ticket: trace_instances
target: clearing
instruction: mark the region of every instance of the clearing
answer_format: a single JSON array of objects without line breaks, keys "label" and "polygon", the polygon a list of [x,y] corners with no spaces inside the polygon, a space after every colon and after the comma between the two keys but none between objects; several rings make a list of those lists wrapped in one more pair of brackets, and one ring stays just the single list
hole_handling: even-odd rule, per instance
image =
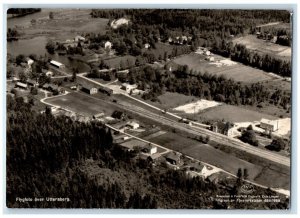
[{"label": "clearing", "polygon": [[174,108],[173,110],[179,111],[183,111],[185,113],[190,114],[197,113],[208,108],[214,107],[222,104],[215,101],[211,101],[203,99],[202,99],[195,102],[187,104]]},{"label": "clearing", "polygon": [[189,53],[191,54],[184,55],[174,59],[173,61],[177,64],[182,65],[188,65],[189,69],[192,69],[198,72],[204,73],[206,72],[218,76],[223,75],[228,78],[230,78],[236,81],[244,82],[248,83],[252,83],[270,80],[275,79],[275,77],[261,70],[257,69],[247,66],[241,64],[230,60],[230,59],[217,55],[211,55],[214,57],[214,61],[209,61],[205,60],[206,56],[199,54],[193,53]]},{"label": "clearing", "polygon": [[291,47],[279,45],[280,44],[275,44],[262,39],[258,39],[255,35],[248,35],[246,36],[237,38],[233,40],[233,43],[236,44],[242,44],[246,46],[247,48],[255,51],[261,53],[265,54],[266,53],[270,54],[275,55],[285,60],[290,60],[291,58]]}]

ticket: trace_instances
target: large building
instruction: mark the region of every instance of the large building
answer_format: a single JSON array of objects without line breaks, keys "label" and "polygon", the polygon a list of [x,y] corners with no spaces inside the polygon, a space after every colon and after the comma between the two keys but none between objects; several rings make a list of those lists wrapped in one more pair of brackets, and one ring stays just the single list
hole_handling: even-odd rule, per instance
[{"label": "large building", "polygon": [[50,64],[58,68],[65,68],[65,65],[61,63],[54,60],[52,60],[51,59]]}]

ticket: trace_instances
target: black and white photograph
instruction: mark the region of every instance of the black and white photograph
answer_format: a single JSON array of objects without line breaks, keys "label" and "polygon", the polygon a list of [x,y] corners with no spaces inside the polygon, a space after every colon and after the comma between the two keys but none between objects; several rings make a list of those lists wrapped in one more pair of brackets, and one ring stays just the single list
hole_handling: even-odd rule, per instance
[{"label": "black and white photograph", "polygon": [[154,209],[249,210],[290,210],[291,201],[292,116],[293,44],[294,11],[292,7],[276,9],[267,7],[259,9],[232,8],[159,7],[139,8],[131,7],[60,7],[37,5],[33,7],[21,7],[16,5],[6,10],[5,57],[4,61],[6,84],[6,106],[5,193],[5,206],[10,209]]}]

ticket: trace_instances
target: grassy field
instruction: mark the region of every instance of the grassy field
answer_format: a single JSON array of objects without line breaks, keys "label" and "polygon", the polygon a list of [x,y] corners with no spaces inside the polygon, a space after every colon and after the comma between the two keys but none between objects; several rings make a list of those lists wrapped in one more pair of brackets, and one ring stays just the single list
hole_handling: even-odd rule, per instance
[{"label": "grassy field", "polygon": [[69,94],[52,98],[51,99],[47,99],[46,102],[49,103],[69,109],[75,112],[89,116],[102,112],[104,112],[106,116],[110,116],[116,108],[112,107],[112,105],[108,105],[107,103],[102,101],[98,99],[93,96],[88,95],[81,92],[74,92]]},{"label": "grassy field", "polygon": [[281,58],[290,60],[291,58],[291,47],[285,46],[280,45],[265,41],[266,40],[259,39],[254,35],[248,35],[246,36],[240,37],[233,40],[233,43],[236,44],[236,43],[245,45],[248,48],[252,50],[256,51],[260,53],[265,53],[274,54]]},{"label": "grassy field", "polygon": [[188,155],[201,161],[206,162],[221,168],[233,174],[237,174],[238,168],[247,168],[250,175],[248,179],[253,179],[258,176],[262,169],[261,167],[255,165],[235,157],[234,155],[227,154],[208,145],[203,144],[191,139],[186,138],[177,134],[170,132],[159,136],[155,138],[150,139],[150,141],[161,145],[174,150],[179,151],[186,155]]},{"label": "grassy field", "polygon": [[221,66],[217,66],[218,61],[223,61],[227,59],[217,55],[214,55],[215,61],[211,62],[204,60],[204,56],[199,54],[191,53],[174,59],[173,61],[178,64],[183,65],[188,65],[190,69],[203,73],[207,72],[211,74],[219,76],[222,75],[226,76],[227,78],[231,78],[236,81],[239,81],[249,83],[259,82],[273,79],[273,77],[267,73],[261,70],[253,68],[237,63],[230,66],[230,65]]},{"label": "grassy field", "polygon": [[126,56],[117,57],[109,59],[104,60],[105,64],[106,64],[111,68],[119,68],[121,64],[122,61],[123,63],[125,68],[131,67],[135,65],[135,60],[137,59],[133,56],[129,55],[124,55]]},{"label": "grassy field", "polygon": [[243,122],[258,121],[262,119],[262,118],[271,119],[276,119],[276,117],[271,115],[261,113],[257,111],[251,110],[246,109],[241,107],[223,104],[223,105],[208,109],[205,111],[196,115],[196,118],[200,119],[213,120],[223,120],[231,122]]}]

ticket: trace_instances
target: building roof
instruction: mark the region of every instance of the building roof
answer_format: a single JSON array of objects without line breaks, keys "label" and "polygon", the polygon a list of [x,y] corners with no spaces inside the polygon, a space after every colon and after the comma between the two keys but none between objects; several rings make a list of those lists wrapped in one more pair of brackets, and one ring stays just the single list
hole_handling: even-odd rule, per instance
[{"label": "building roof", "polygon": [[179,161],[181,156],[179,153],[173,152],[169,152],[166,157],[167,158],[172,160]]},{"label": "building roof", "polygon": [[27,84],[21,82],[17,82],[16,85],[24,88],[27,88]]},{"label": "building roof", "polygon": [[272,125],[276,125],[276,121],[274,120],[270,120],[263,118],[262,118],[260,122],[264,124]]},{"label": "building roof", "polygon": [[138,123],[134,121],[130,121],[126,124],[130,126],[138,125],[139,127],[139,123]]},{"label": "building roof", "polygon": [[36,84],[38,82],[32,79],[28,79],[27,82],[27,83],[32,84]]},{"label": "building roof", "polygon": [[56,66],[61,67],[59,66],[63,66],[65,65],[61,63],[54,60],[51,60],[50,63]]},{"label": "building roof", "polygon": [[129,73],[129,70],[127,68],[126,70],[121,70],[116,72],[118,73],[122,73],[127,74]]}]

